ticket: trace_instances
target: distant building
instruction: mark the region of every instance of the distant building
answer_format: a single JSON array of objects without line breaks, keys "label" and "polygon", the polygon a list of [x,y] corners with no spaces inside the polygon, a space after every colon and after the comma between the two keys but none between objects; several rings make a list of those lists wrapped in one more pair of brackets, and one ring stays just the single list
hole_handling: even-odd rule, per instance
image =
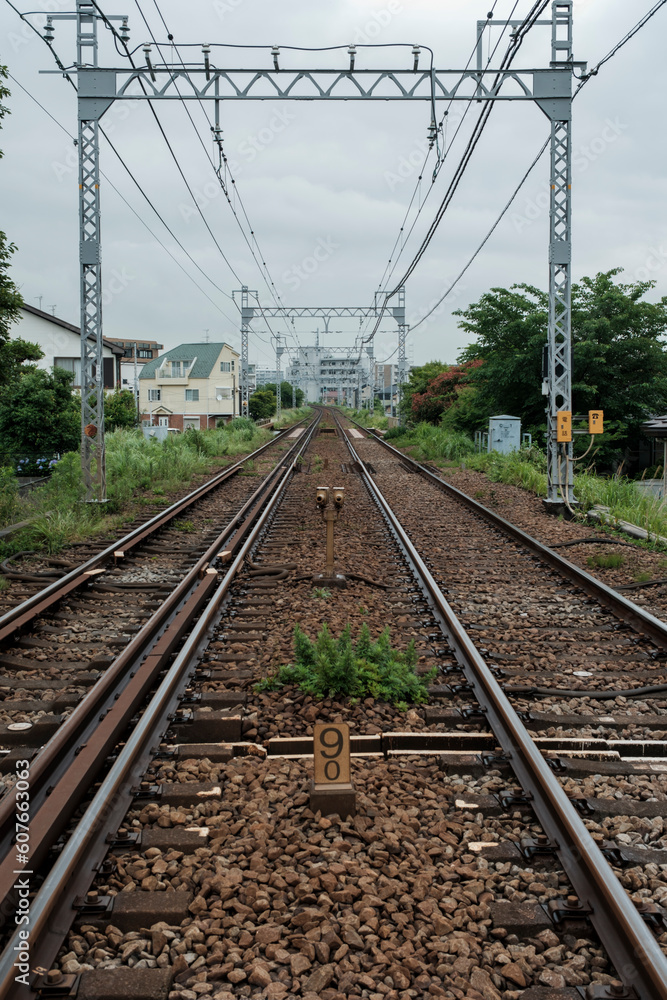
[{"label": "distant building", "polygon": [[[80,328],[32,306],[25,305],[21,307],[21,318],[11,331],[12,337],[38,344],[44,354],[43,358],[35,363],[38,368],[49,370],[55,366],[74,373],[73,389],[80,391],[81,381],[81,335]],[[105,389],[112,390],[120,381],[120,360],[124,351],[111,341],[104,338],[103,345],[103,376]]]},{"label": "distant building", "polygon": [[183,344],[146,363],[139,375],[139,406],[144,424],[163,426],[181,431],[190,428],[199,429],[214,428],[220,419],[229,420],[240,413],[239,354],[227,344],[221,342]]},{"label": "distant building", "polygon": [[120,385],[122,389],[135,390],[135,374],[138,382],[138,374],[147,362],[158,357],[164,346],[154,341],[142,341],[138,339],[133,341],[123,340],[116,338],[109,338],[109,342],[123,349],[123,353],[120,363]]}]

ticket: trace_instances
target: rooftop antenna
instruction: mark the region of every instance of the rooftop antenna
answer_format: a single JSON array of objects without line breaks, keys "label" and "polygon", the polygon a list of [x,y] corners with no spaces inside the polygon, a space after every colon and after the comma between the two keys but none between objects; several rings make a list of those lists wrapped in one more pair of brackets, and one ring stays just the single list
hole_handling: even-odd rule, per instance
[{"label": "rooftop antenna", "polygon": [[55,318],[55,315],[56,305],[54,304],[47,307],[50,309],[51,309],[52,314]]},{"label": "rooftop antenna", "polygon": [[205,336],[205,343],[209,344],[209,329],[211,328],[207,328],[204,330]]},{"label": "rooftop antenna", "polygon": [[42,307],[42,303],[43,295],[40,295],[35,297],[39,304],[39,308],[41,312]]}]

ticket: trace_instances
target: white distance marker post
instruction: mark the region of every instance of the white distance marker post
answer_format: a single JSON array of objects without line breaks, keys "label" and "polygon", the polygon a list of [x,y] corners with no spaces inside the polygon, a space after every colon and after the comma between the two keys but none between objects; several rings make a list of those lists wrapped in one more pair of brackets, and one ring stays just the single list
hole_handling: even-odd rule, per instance
[{"label": "white distance marker post", "polygon": [[310,794],[310,807],[313,812],[319,811],[324,815],[338,814],[342,818],[356,813],[355,791],[351,782],[350,759],[350,740],[349,725],[345,723],[319,723],[314,726],[314,781],[311,785]]}]

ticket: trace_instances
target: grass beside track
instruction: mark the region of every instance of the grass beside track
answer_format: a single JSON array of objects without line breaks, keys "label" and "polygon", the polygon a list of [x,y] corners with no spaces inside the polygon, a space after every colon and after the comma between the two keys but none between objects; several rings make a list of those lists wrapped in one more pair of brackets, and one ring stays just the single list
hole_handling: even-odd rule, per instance
[{"label": "grass beside track", "polygon": [[[164,442],[145,438],[141,430],[117,430],[106,435],[107,490],[108,503],[102,506],[83,503],[84,490],[78,451],[68,453],[55,465],[49,483],[35,489],[26,498],[19,498],[15,474],[7,468],[0,468],[0,527],[32,518],[31,526],[0,542],[0,558],[25,549],[55,553],[70,544],[112,531],[118,533],[126,521],[135,519],[138,507],[171,502],[171,496],[188,487],[196,476],[203,476],[227,464],[236,457],[254,451],[273,437],[272,431],[246,418],[238,418],[223,427],[168,436]],[[303,409],[284,412],[279,427],[283,428],[302,419],[309,411]]]},{"label": "grass beside track", "polygon": [[[476,452],[473,440],[464,434],[449,431],[434,425],[423,423],[409,428],[395,428],[386,432],[385,439],[421,463],[427,461],[442,467],[459,466],[484,473],[490,480],[516,486],[540,496],[547,496],[546,454],[532,445],[509,455]],[[644,493],[634,481],[622,476],[601,477],[589,469],[575,475],[574,490],[582,516],[597,505],[609,508],[609,522],[626,521],[645,529],[651,536],[661,535],[667,537],[667,505],[655,497]]]}]

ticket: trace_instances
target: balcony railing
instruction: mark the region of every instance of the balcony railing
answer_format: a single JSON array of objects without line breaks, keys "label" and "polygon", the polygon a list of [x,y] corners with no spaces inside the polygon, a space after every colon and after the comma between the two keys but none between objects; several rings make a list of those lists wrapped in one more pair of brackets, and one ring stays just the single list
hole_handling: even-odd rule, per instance
[{"label": "balcony railing", "polygon": [[170,362],[165,363],[164,365],[156,369],[155,378],[158,383],[167,381],[171,384],[188,384],[190,374],[197,360],[196,357],[187,368],[180,367],[174,371]]}]

